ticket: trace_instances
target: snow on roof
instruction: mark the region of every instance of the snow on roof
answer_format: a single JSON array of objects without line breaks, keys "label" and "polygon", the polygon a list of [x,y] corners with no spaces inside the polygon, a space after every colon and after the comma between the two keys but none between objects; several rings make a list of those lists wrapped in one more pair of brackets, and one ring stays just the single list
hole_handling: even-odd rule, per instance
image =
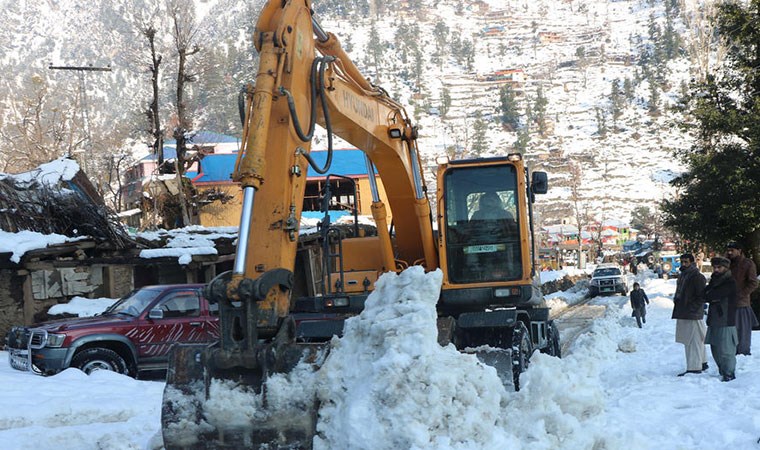
[{"label": "snow on roof", "polygon": [[55,186],[63,181],[71,181],[81,169],[75,160],[66,157],[62,157],[44,164],[30,171],[12,175],[6,174],[0,174],[0,178],[13,178],[16,182],[25,183],[39,182],[47,186]]},{"label": "snow on roof", "polygon": [[73,238],[57,234],[43,234],[31,231],[23,231],[12,233],[0,230],[0,253],[12,253],[10,260],[14,263],[19,263],[24,254],[28,251],[44,248],[52,245],[81,240],[81,237]]},{"label": "snow on roof", "polygon": [[192,260],[193,255],[218,255],[214,240],[220,238],[230,238],[235,239],[237,235],[237,227],[214,227],[190,226],[181,229],[152,231],[136,233],[140,238],[152,241],[158,241],[166,239],[166,244],[161,248],[144,249],[139,253],[141,258],[177,257],[179,265],[188,265]]}]

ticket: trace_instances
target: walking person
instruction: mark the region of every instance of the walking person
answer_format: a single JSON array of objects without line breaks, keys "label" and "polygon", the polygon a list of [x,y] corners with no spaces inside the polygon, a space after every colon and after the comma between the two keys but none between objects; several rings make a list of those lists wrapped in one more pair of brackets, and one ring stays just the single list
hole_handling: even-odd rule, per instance
[{"label": "walking person", "polygon": [[713,257],[711,261],[713,272],[709,282],[705,289],[705,299],[709,304],[707,320],[707,331],[705,339],[705,343],[710,345],[712,355],[718,367],[722,382],[727,382],[735,379],[737,332],[735,324],[737,295],[736,283],[733,278],[730,269],[731,263],[729,259],[721,257]]},{"label": "walking person", "polygon": [[644,290],[640,288],[640,284],[637,282],[633,284],[633,289],[630,294],[630,299],[632,310],[632,316],[636,318],[636,321],[639,328],[642,328],[642,322],[646,324],[646,304],[649,304],[649,300]]},{"label": "walking person", "polygon": [[638,270],[637,265],[637,263],[638,261],[636,256],[632,256],[630,262],[630,270],[631,274],[636,275]]},{"label": "walking person", "polygon": [[757,272],[754,262],[743,255],[743,251],[740,245],[735,242],[732,242],[727,245],[726,255],[731,262],[730,266],[730,270],[736,283],[737,294],[736,313],[736,325],[738,340],[736,354],[751,355],[751,335],[753,327],[758,325],[758,321],[751,307],[750,300],[751,293],[758,287]]},{"label": "walking person", "polygon": [[676,333],[675,338],[676,342],[684,344],[687,367],[686,371],[677,375],[682,377],[688,373],[698,374],[707,368],[704,340],[706,332],[706,326],[704,320],[704,299],[705,279],[694,263],[694,256],[689,253],[681,254],[680,260],[681,264],[680,269],[681,273],[677,281],[672,318],[676,320]]}]

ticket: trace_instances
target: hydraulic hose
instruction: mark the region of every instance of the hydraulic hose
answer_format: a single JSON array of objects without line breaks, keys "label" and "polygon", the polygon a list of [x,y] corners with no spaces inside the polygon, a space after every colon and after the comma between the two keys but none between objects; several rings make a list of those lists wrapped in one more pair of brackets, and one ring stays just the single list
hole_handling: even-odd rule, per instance
[{"label": "hydraulic hose", "polygon": [[295,107],[295,102],[292,95],[288,90],[281,86],[279,89],[281,94],[285,95],[286,97],[290,113],[292,118],[294,129],[300,140],[306,142],[312,139],[316,123],[316,86],[315,81],[317,69],[317,65],[321,63],[321,58],[315,58],[312,63],[311,72],[311,78],[310,99],[311,107],[308,133],[304,134]]},{"label": "hydraulic hose", "polygon": [[246,85],[242,85],[238,97],[238,109],[242,127],[245,125],[245,101],[247,93],[247,89]]},{"label": "hydraulic hose", "polygon": [[[311,115],[308,135],[304,134],[300,125],[295,108],[295,103],[291,94],[285,88],[281,87],[280,92],[286,96],[294,127],[299,139],[306,142],[312,139],[316,121],[316,106],[317,88],[319,93],[319,97],[325,122],[325,127],[327,132],[328,146],[328,154],[324,165],[321,169],[307,152],[301,152],[301,153],[315,172],[319,174],[325,174],[330,169],[333,153],[333,145],[332,128],[329,109],[326,101],[324,78],[326,68],[328,64],[334,61],[334,57],[326,56],[328,57],[317,57],[312,64],[311,83]],[[317,66],[319,67],[318,76],[317,81]]]}]

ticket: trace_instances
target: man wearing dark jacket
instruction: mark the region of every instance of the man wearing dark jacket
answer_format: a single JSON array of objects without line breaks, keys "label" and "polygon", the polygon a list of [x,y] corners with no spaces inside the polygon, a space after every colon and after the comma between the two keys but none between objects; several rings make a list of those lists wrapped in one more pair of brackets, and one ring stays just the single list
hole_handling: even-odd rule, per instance
[{"label": "man wearing dark jacket", "polygon": [[642,321],[646,324],[646,305],[650,302],[644,290],[640,288],[640,283],[635,282],[630,293],[630,301],[632,309],[632,314],[636,319],[638,327],[642,329]]},{"label": "man wearing dark jacket", "polygon": [[737,292],[736,284],[729,269],[731,263],[727,258],[715,257],[710,260],[714,270],[705,291],[705,299],[709,304],[707,320],[707,331],[705,339],[705,343],[710,345],[712,355],[718,367],[722,380],[726,382],[735,379],[737,333],[735,325]]},{"label": "man wearing dark jacket", "polygon": [[686,253],[680,256],[680,266],[681,273],[677,281],[672,318],[677,320],[675,341],[684,344],[687,366],[687,370],[677,376],[682,376],[688,373],[700,373],[707,367],[704,342],[706,331],[706,327],[703,320],[704,314],[704,299],[705,279],[694,263],[694,258],[692,254]]},{"label": "man wearing dark jacket", "polygon": [[751,259],[744,257],[741,247],[737,243],[733,242],[727,245],[727,257],[731,260],[730,270],[736,283],[737,293],[736,316],[736,324],[738,339],[736,354],[751,355],[751,335],[752,329],[758,323],[750,304],[750,295],[758,286],[757,273],[755,265]]}]

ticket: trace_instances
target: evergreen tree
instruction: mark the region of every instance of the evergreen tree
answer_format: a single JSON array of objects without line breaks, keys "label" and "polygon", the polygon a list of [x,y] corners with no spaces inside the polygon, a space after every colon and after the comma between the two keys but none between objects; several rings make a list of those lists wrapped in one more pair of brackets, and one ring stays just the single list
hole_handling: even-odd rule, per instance
[{"label": "evergreen tree", "polygon": [[461,50],[461,57],[460,61],[468,71],[472,71],[473,67],[475,52],[473,42],[469,40],[465,39],[462,43]]},{"label": "evergreen tree", "polygon": [[679,35],[675,28],[674,19],[677,19],[680,9],[677,2],[667,0],[665,3],[666,14],[665,15],[666,21],[663,33],[665,55],[669,59],[673,59],[680,55],[681,40]]},{"label": "evergreen tree", "polygon": [[528,127],[522,127],[519,132],[516,140],[514,146],[517,151],[521,153],[525,153],[530,142],[530,136],[529,132]]},{"label": "evergreen tree", "polygon": [[373,21],[371,26],[367,44],[367,51],[365,57],[365,65],[374,68],[375,73],[379,76],[381,66],[380,61],[382,61],[386,46],[382,41]]},{"label": "evergreen tree", "polygon": [[476,114],[476,118],[473,124],[473,135],[472,152],[475,157],[479,156],[486,150],[488,145],[487,138],[487,123],[483,120],[479,110]]},{"label": "evergreen tree", "polygon": [[659,84],[663,84],[666,78],[667,60],[665,46],[665,42],[662,31],[659,25],[655,20],[654,15],[650,15],[648,30],[649,34],[650,45],[646,51],[649,61],[648,67],[650,76],[646,77],[651,81],[655,81]]},{"label": "evergreen tree", "polygon": [[596,107],[595,110],[596,119],[597,123],[597,127],[599,136],[603,138],[606,137],[607,133],[606,117],[602,108]]},{"label": "evergreen tree", "polygon": [[660,95],[659,93],[657,84],[652,80],[650,79],[649,85],[650,95],[648,103],[648,110],[649,114],[655,116],[660,113],[659,104]]},{"label": "evergreen tree", "polygon": [[746,4],[735,2],[719,3],[715,20],[717,33],[728,46],[725,63],[717,72],[692,85],[689,95],[683,99],[680,108],[691,121],[684,124],[686,128],[695,131],[699,139],[691,149],[677,154],[687,165],[688,170],[672,182],[681,192],[678,199],[663,201],[665,224],[687,239],[719,248],[731,239],[742,243],[756,262],[760,263],[760,204],[757,200],[760,185],[760,110],[760,54],[757,50],[760,39],[760,0],[749,0]]},{"label": "evergreen tree", "polygon": [[506,85],[499,90],[500,101],[500,114],[502,125],[512,131],[516,130],[519,124],[519,117],[518,104],[515,92],[511,85]]},{"label": "evergreen tree", "polygon": [[587,68],[589,64],[589,61],[586,55],[585,47],[581,46],[576,49],[575,54],[577,58],[577,65],[583,76],[583,87],[585,88],[587,85]]},{"label": "evergreen tree", "polygon": [[623,113],[623,109],[625,105],[625,99],[621,91],[620,87],[620,83],[618,79],[614,79],[612,83],[610,99],[611,103],[611,114],[613,122],[613,129],[616,133],[618,129],[617,123]]},{"label": "evergreen tree", "polygon": [[529,100],[528,98],[528,100],[525,109],[526,124],[525,129],[526,127],[526,132],[530,132],[531,128],[532,123],[533,124],[535,117],[532,106]]},{"label": "evergreen tree", "polygon": [[451,103],[451,98],[450,93],[448,89],[444,87],[441,92],[441,96],[440,111],[441,117],[445,117],[450,109]]},{"label": "evergreen tree", "polygon": [[448,48],[449,30],[448,26],[442,20],[438,20],[435,25],[433,30],[433,34],[435,41],[436,52],[433,56],[433,62],[437,63],[441,69],[446,56],[446,49]]},{"label": "evergreen tree", "polygon": [[623,93],[625,100],[629,103],[633,102],[634,96],[634,88],[632,80],[630,78],[626,78],[624,81],[623,89]]},{"label": "evergreen tree", "polygon": [[547,129],[547,125],[546,116],[548,101],[545,95],[544,95],[542,86],[539,86],[537,90],[537,94],[534,107],[536,124],[537,124],[539,134],[543,137],[545,137]]}]

